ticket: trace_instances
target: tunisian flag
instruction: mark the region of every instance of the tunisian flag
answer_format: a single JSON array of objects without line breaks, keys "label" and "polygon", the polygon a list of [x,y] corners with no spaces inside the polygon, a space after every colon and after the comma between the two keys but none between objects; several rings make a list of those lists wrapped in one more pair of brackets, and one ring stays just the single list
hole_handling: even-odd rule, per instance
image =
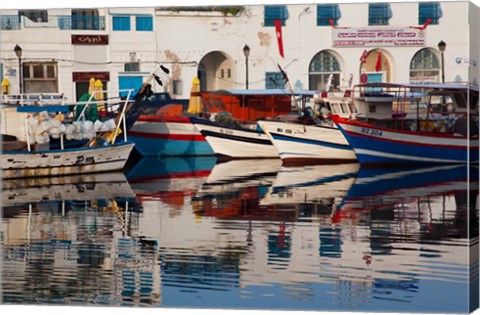
[{"label": "tunisian flag", "polygon": [[273,22],[275,26],[276,35],[278,44],[279,52],[280,55],[283,59],[284,57],[283,43],[282,32],[282,21],[280,20],[273,20]]},{"label": "tunisian flag", "polygon": [[375,67],[376,72],[379,72],[381,70],[382,66],[382,55],[380,51],[379,50],[378,55]]}]

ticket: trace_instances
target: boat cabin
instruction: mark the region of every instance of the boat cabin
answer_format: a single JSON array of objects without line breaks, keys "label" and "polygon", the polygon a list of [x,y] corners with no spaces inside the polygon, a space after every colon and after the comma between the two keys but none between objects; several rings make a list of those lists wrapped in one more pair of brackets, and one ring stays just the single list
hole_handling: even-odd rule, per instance
[{"label": "boat cabin", "polygon": [[313,97],[316,92],[312,91],[296,91],[292,93],[288,91],[279,89],[268,89],[266,90],[222,90],[206,92],[194,92],[190,95],[193,97],[197,96],[201,97],[201,107],[203,112],[209,113],[230,112],[233,118],[246,121],[253,121],[263,119],[273,118],[277,116],[288,115],[293,111],[297,111],[301,108],[303,100],[307,97]]}]

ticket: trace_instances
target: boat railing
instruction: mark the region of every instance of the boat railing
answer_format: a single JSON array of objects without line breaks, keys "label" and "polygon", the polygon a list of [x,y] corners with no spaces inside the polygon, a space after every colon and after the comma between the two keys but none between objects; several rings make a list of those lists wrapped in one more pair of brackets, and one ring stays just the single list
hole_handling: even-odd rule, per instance
[{"label": "boat railing", "polygon": [[67,101],[67,97],[62,93],[25,93],[27,94],[22,94],[2,95],[0,99],[2,104],[11,105],[23,106],[32,105],[44,106],[45,105],[65,105]]},{"label": "boat railing", "polygon": [[[73,107],[73,112],[76,112],[78,106],[83,106],[82,110],[76,119],[77,121],[81,120],[85,121],[85,114],[90,105],[96,105],[100,111],[111,112],[115,112],[123,102],[125,108],[131,100],[133,89],[122,89],[120,90],[107,90],[95,91],[92,93],[87,101],[76,102]],[[104,95],[118,95],[116,96],[110,96],[105,98]],[[119,96],[121,95],[127,95],[125,96]]]},{"label": "boat railing", "polygon": [[[114,91],[110,90],[106,91],[96,91],[99,93],[111,93],[115,92],[126,93],[126,97],[116,98],[115,102],[121,110],[111,124],[106,124],[110,127],[106,129],[93,130],[84,133],[91,136],[88,137],[89,141],[87,145],[92,147],[98,141],[92,141],[102,138],[107,140],[107,143],[115,144],[118,136],[121,132],[123,135],[123,140],[127,142],[126,113],[130,102],[131,104],[131,95],[134,90],[128,89]],[[23,109],[21,111],[25,113],[25,127],[27,147],[28,151],[31,151],[32,140],[31,140],[34,134],[30,127],[29,120],[32,116],[32,112],[27,111],[28,107]],[[99,102],[92,97],[86,102],[78,102],[73,106],[84,105],[82,111],[77,120],[73,121],[71,125],[75,125],[78,127],[79,122],[85,123],[85,109],[90,105]],[[42,111],[47,111],[55,112],[58,116],[58,111],[67,112],[70,106],[62,106],[53,108],[42,106],[37,106],[31,110],[37,113],[42,113]],[[56,133],[60,140],[60,149],[64,150],[64,138],[69,131],[65,127],[64,131],[57,130]],[[42,119],[48,119],[56,120],[56,118],[49,117],[42,117]],[[103,100],[106,102],[113,102],[113,98],[109,100]],[[92,132],[96,132],[92,136]],[[21,110],[18,107],[17,111]],[[57,125],[60,125],[57,120]],[[50,135],[47,130],[47,135]],[[82,133],[82,131],[77,132]]]}]

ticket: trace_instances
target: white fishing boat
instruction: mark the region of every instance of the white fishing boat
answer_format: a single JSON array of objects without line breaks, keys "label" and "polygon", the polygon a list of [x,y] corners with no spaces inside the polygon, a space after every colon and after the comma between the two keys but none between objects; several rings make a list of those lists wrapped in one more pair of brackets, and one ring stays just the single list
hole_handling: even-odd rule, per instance
[{"label": "white fishing boat", "polygon": [[[2,135],[6,135],[2,144],[1,163],[1,175],[3,179],[80,174],[122,170],[133,148],[134,144],[127,140],[125,112],[131,107],[130,100],[131,89],[117,92],[124,92],[128,94],[121,106],[116,118],[104,123],[97,122],[98,129],[93,129],[94,123],[77,120],[71,124],[63,124],[64,113],[68,113],[69,107],[62,104],[43,103],[35,102],[34,104],[26,102],[24,97],[20,96],[16,103],[4,102],[1,105]],[[85,143],[81,146],[65,148],[64,143],[64,136],[68,139],[84,139]],[[50,150],[50,139],[52,135],[60,139],[60,148]]]},{"label": "white fishing boat", "polygon": [[356,110],[351,104],[350,99],[345,97],[339,97],[337,98],[322,98],[320,102],[315,104],[316,108],[309,110],[305,109],[303,115],[296,122],[277,120],[264,120],[257,122],[269,137],[283,162],[284,165],[296,165],[336,163],[351,163],[356,161],[356,156],[345,138],[332,121],[326,115],[333,113],[345,117],[351,117],[357,114]]},{"label": "white fishing boat", "polygon": [[302,100],[313,97],[316,93],[315,91],[299,91],[289,92],[285,90],[226,90],[204,97],[204,101],[211,103],[215,100],[221,100],[223,104],[227,104],[222,112],[218,112],[209,119],[195,117],[191,117],[190,120],[205,138],[216,155],[228,159],[261,158],[278,158],[278,154],[271,141],[256,122],[261,119],[272,119],[278,116],[290,116],[293,110],[298,110],[297,98]]},{"label": "white fishing boat", "polygon": [[191,121],[204,137],[214,152],[220,158],[234,159],[255,158],[278,158],[278,153],[267,135],[260,130],[256,130],[256,124],[251,125],[251,129],[245,126],[234,126],[195,117],[190,117]]}]

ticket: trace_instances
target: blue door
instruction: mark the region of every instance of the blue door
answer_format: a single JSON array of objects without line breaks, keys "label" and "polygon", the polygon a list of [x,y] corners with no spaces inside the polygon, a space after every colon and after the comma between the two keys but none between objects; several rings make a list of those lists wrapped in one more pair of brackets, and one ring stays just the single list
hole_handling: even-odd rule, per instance
[{"label": "blue door", "polygon": [[[119,88],[120,90],[129,89],[134,89],[134,92],[130,96],[134,96],[139,90],[142,85],[143,81],[143,77],[141,76],[125,76],[123,77],[119,77]],[[128,92],[122,92],[121,91],[120,96],[127,96]]]},{"label": "blue door", "polygon": [[[383,82],[383,73],[368,73],[368,83],[379,83]],[[381,88],[368,88],[367,91],[370,92],[377,92],[381,91]]]}]

